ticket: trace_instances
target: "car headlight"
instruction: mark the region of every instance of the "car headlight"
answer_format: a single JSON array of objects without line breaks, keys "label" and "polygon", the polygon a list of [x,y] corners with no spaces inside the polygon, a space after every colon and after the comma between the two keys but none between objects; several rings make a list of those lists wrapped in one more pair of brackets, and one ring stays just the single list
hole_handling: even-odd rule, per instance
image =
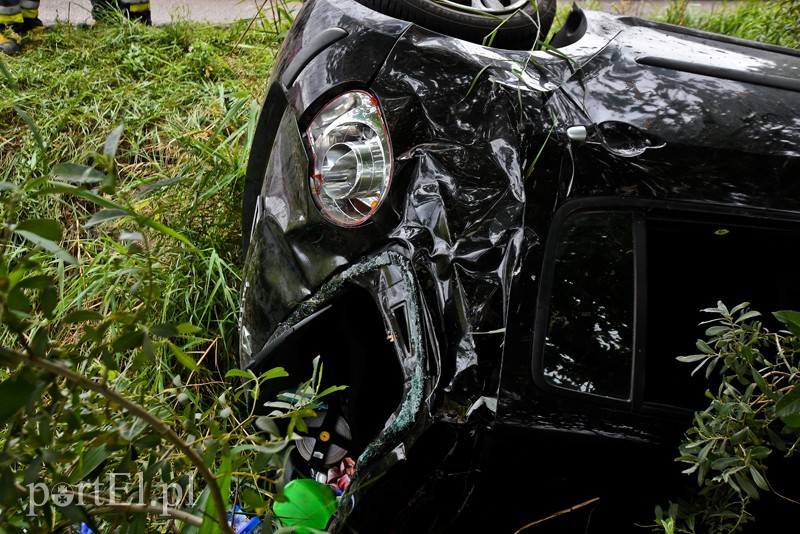
[{"label": "car headlight", "polygon": [[339,96],[327,104],[317,115],[306,130],[313,157],[313,170],[310,179],[310,189],[316,205],[327,219],[342,226],[354,226],[364,223],[376,212],[385,197],[392,176],[392,155],[386,127],[374,97],[363,91],[350,91]]}]

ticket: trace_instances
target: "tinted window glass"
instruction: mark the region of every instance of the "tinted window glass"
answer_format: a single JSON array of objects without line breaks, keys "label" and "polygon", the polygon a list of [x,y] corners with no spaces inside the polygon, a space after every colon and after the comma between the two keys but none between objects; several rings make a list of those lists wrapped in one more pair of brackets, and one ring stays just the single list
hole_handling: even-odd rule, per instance
[{"label": "tinted window glass", "polygon": [[545,379],[551,384],[578,391],[626,400],[630,397],[632,364],[634,264],[632,219],[630,214],[597,212],[572,215],[562,227],[556,250],[548,325],[543,356]]},{"label": "tinted window glass", "polygon": [[800,310],[800,289],[794,261],[786,261],[784,253],[800,248],[800,233],[796,230],[745,225],[746,220],[711,222],[648,219],[647,224],[647,322],[648,326],[647,337],[644,401],[696,409],[707,407],[708,401],[703,394],[707,388],[715,389],[700,372],[694,378],[690,374],[695,365],[675,361],[677,356],[697,353],[696,340],[705,337],[701,322],[719,317],[699,310],[716,306],[720,300],[730,309],[743,302],[751,302],[751,309],[761,311],[764,324],[774,331],[781,326],[771,317],[771,312],[786,309]]}]

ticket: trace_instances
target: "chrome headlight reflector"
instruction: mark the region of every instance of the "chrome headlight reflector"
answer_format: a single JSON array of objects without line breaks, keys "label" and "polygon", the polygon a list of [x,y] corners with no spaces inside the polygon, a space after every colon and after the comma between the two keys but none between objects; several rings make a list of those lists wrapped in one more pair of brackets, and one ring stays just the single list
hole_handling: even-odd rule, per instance
[{"label": "chrome headlight reflector", "polygon": [[316,205],[327,219],[342,226],[354,226],[364,223],[376,212],[386,195],[392,175],[392,156],[387,130],[375,98],[365,91],[350,91],[339,96],[326,105],[313,120],[306,131],[313,157],[313,169],[310,181],[310,189]]}]

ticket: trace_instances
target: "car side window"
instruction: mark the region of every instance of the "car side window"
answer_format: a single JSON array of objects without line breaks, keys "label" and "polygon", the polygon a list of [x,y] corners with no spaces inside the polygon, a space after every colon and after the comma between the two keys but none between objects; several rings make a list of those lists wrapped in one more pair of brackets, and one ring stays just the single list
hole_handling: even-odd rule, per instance
[{"label": "car side window", "polygon": [[630,213],[618,212],[588,212],[575,214],[567,219],[561,227],[555,251],[547,330],[542,356],[544,378],[549,384],[571,390],[624,400],[630,399],[632,384],[634,297],[634,266],[632,217]]},{"label": "car side window", "polygon": [[707,404],[706,389],[716,388],[703,373],[691,374],[693,367],[675,359],[679,356],[697,353],[696,340],[705,337],[702,322],[710,318],[701,311],[722,302],[730,308],[747,301],[772,331],[780,327],[771,316],[771,312],[785,309],[800,310],[800,287],[793,262],[771,261],[770,251],[795,250],[800,246],[800,224],[719,212],[659,210],[641,202],[634,208],[619,207],[577,211],[556,218],[543,272],[537,331],[538,340],[534,372],[538,384],[562,395],[589,394],[611,403],[630,402],[634,411],[676,412],[701,409]]},{"label": "car side window", "polygon": [[648,404],[700,409],[709,402],[703,393],[706,389],[717,390],[713,379],[711,384],[703,372],[690,375],[694,366],[676,360],[677,356],[697,353],[696,340],[705,337],[704,332],[708,325],[699,324],[713,317],[700,310],[713,307],[721,300],[729,309],[743,302],[750,302],[750,309],[762,313],[761,321],[772,331],[781,327],[771,316],[774,311],[800,308],[800,290],[794,262],[782,261],[776,251],[796,250],[800,245],[800,232],[796,226],[774,226],[761,221],[732,217],[716,217],[705,220],[680,220],[649,217],[646,226],[647,252],[647,332],[643,401]]}]

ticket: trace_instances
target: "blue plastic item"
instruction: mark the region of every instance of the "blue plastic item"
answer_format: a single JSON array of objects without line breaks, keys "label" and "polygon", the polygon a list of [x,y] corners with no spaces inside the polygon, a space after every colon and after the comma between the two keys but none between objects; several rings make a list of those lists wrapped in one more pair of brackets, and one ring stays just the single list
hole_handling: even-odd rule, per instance
[{"label": "blue plastic item", "polygon": [[[256,527],[261,524],[261,519],[258,517],[254,517],[250,518],[244,513],[238,505],[234,508],[233,515],[233,521],[232,525],[234,529],[235,534],[255,534]],[[231,521],[231,514],[228,515],[228,520]]]}]

